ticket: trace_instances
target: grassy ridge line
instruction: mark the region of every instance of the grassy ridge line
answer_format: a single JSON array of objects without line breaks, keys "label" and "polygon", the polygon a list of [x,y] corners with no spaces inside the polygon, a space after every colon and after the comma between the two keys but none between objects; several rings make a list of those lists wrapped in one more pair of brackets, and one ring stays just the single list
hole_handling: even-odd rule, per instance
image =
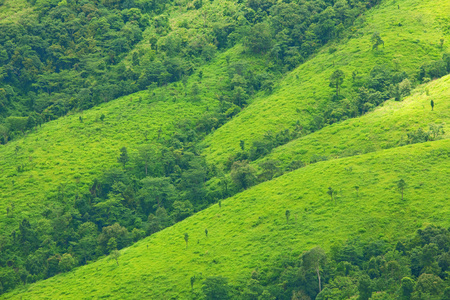
[{"label": "grassy ridge line", "polygon": [[[149,142],[155,142],[160,127],[164,135],[170,135],[177,120],[185,118],[194,118],[204,112],[207,104],[203,102],[194,103],[186,101],[174,100],[168,97],[165,101],[156,101],[148,91],[143,91],[105,104],[80,114],[71,115],[45,124],[40,128],[23,138],[9,143],[0,147],[0,213],[0,227],[16,224],[24,218],[39,214],[46,204],[43,199],[48,192],[56,190],[58,186],[73,183],[88,185],[94,177],[99,175],[102,171],[117,163],[117,159],[120,148],[126,146],[130,151],[138,145],[145,143],[144,132],[148,132]],[[13,218],[6,218],[6,209],[13,202],[15,206]],[[23,172],[18,172],[17,167],[23,165],[25,169]],[[99,120],[102,114],[106,115],[104,121]],[[81,123],[79,118],[84,119]]]},{"label": "grassy ridge line", "polygon": [[[317,163],[287,174],[269,182],[264,183],[222,202],[222,209],[215,205],[177,224],[122,250],[118,267],[115,261],[104,259],[78,269],[6,294],[0,299],[88,299],[104,297],[115,299],[169,299],[173,297],[188,298],[190,287],[189,277],[221,275],[229,278],[232,283],[249,278],[252,270],[269,265],[271,261],[283,252],[290,251],[294,257],[318,244],[328,250],[332,244],[358,237],[363,239],[372,238],[395,241],[430,223],[445,226],[450,226],[448,200],[448,179],[450,167],[450,140],[442,140],[381,151],[358,156]],[[408,185],[403,202],[396,187],[396,183],[402,177]],[[326,192],[328,185],[338,191],[335,205],[330,199]],[[291,221],[287,226],[285,218],[285,209],[291,210]],[[189,246],[186,250],[183,238],[185,233],[189,233]],[[354,185],[360,185],[359,196],[355,193]],[[205,227],[209,232],[209,238],[204,237]],[[202,284],[196,283],[194,289],[199,290]]]},{"label": "grassy ridge line", "polygon": [[[356,25],[364,19],[367,21],[353,34],[354,38],[342,42],[334,46],[338,50],[330,55],[327,47],[311,59],[286,76],[271,96],[257,98],[243,111],[239,115],[208,138],[205,143],[209,147],[203,151],[209,161],[223,162],[231,155],[239,151],[239,141],[243,140],[249,145],[269,130],[276,132],[282,129],[293,127],[297,121],[306,126],[311,122],[313,113],[319,112],[321,107],[329,101],[333,93],[333,89],[329,88],[329,77],[333,71],[339,68],[346,74],[342,92],[343,95],[350,96],[351,76],[352,72],[356,70],[361,74],[367,74],[377,64],[386,64],[393,65],[392,60],[397,59],[401,69],[412,75],[422,63],[440,58],[445,50],[439,47],[439,42],[445,35],[441,28],[444,24],[440,23],[441,18],[447,17],[450,10],[450,3],[444,0],[432,1],[403,0],[395,3],[386,0],[381,6],[369,11],[357,20]],[[379,32],[386,46],[376,51],[372,50],[370,39],[374,32]],[[397,26],[400,21],[403,26]],[[396,9],[399,4],[401,9]]]},{"label": "grassy ridge line", "polygon": [[[399,102],[391,100],[386,102],[383,106],[377,108],[372,112],[360,117],[352,119],[326,127],[321,130],[301,138],[297,139],[275,149],[263,159],[256,161],[255,165],[269,159],[279,160],[284,166],[295,160],[300,160],[304,162],[309,162],[312,156],[316,155],[334,157],[348,156],[353,154],[377,151],[398,146],[402,140],[406,141],[407,133],[421,128],[427,131],[430,123],[443,124],[444,133],[441,138],[450,138],[450,75],[421,86],[413,91],[412,95]],[[435,110],[431,111],[430,102],[432,98],[435,103]],[[428,89],[429,95],[425,94]]]}]

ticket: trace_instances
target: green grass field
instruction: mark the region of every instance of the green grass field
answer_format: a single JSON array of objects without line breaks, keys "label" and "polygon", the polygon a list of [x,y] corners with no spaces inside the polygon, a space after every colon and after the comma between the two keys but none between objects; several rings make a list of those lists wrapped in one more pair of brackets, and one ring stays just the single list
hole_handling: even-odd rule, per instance
[{"label": "green grass field", "polygon": [[[376,64],[386,64],[394,67],[394,60],[398,61],[399,69],[404,71],[413,76],[416,72],[419,66],[426,62],[440,59],[448,47],[448,45],[440,49],[439,44],[441,38],[447,39],[449,32],[446,28],[444,20],[449,17],[450,3],[444,0],[430,1],[405,0],[400,2],[400,10],[396,8],[398,4],[391,1],[385,1],[377,8],[367,12],[355,22],[354,32],[348,40],[326,47],[318,54],[286,76],[275,89],[272,95],[257,98],[244,110],[230,122],[223,126],[205,140],[206,147],[204,153],[210,162],[224,162],[230,156],[239,151],[239,141],[243,140],[249,145],[269,130],[276,132],[288,128],[292,129],[298,120],[301,125],[307,125],[311,122],[312,114],[318,111],[323,104],[329,102],[334,90],[328,87],[329,78],[333,71],[339,68],[345,73],[346,77],[343,87],[343,95],[350,94],[349,88],[353,71],[357,71],[361,74],[367,74]],[[370,39],[374,32],[379,32],[386,46],[376,51],[372,50]],[[329,47],[335,47],[336,51],[330,55]],[[397,26],[400,21],[403,26]]]},{"label": "green grass field", "polygon": [[[89,185],[92,179],[105,170],[116,164],[119,153],[119,149],[125,146],[131,151],[141,144],[148,143],[144,140],[146,131],[149,142],[155,142],[160,127],[164,137],[171,134],[177,121],[186,118],[194,118],[202,114],[208,105],[200,101],[195,103],[181,100],[175,89],[166,89],[157,93],[173,93],[164,100],[159,100],[147,91],[124,97],[82,113],[68,116],[45,124],[40,128],[21,139],[15,140],[0,148],[0,187],[2,191],[0,198],[0,227],[14,226],[25,217],[29,218],[39,214],[46,206],[45,195],[58,189],[58,186],[65,186],[71,184]],[[6,217],[6,207],[13,203],[15,207],[12,217]],[[17,166],[24,166],[24,171],[18,172]],[[104,121],[100,120],[101,114],[105,115]]]},{"label": "green grass field", "polygon": [[[326,156],[330,159],[393,148],[405,143],[407,139],[407,133],[421,128],[425,131],[429,131],[429,124],[438,124],[443,126],[444,133],[438,138],[448,138],[450,133],[450,75],[427,84],[421,85],[408,97],[399,102],[392,100],[388,101],[382,106],[363,116],[328,126],[319,131],[293,141],[275,149],[268,155],[262,159],[255,161],[255,165],[266,159],[279,160],[283,166],[294,160],[299,160],[308,163],[313,156]],[[436,105],[435,110],[431,111],[430,102],[432,98]]]},{"label": "green grass field", "polygon": [[[447,188],[450,165],[450,140],[442,140],[381,151],[358,156],[313,164],[257,186],[222,202],[222,207],[215,205],[177,224],[122,250],[118,267],[115,261],[104,259],[73,271],[14,291],[3,296],[2,299],[93,299],[102,298],[127,299],[159,299],[188,298],[190,293],[190,277],[195,275],[203,277],[221,275],[230,279],[232,284],[250,277],[254,268],[268,266],[270,262],[283,252],[290,252],[294,257],[317,245],[329,250],[331,245],[353,238],[370,239],[382,239],[389,242],[404,238],[430,223],[445,226],[450,226]],[[408,185],[403,202],[396,187],[396,183],[402,177]],[[326,192],[329,185],[337,190],[336,203],[332,202]],[[287,208],[291,211],[291,222],[287,225],[284,214]],[[184,233],[189,233],[189,247],[185,249]],[[358,196],[354,188],[355,184],[360,187]],[[205,227],[210,232],[207,239],[204,233]],[[194,289],[201,288],[199,283]]]}]

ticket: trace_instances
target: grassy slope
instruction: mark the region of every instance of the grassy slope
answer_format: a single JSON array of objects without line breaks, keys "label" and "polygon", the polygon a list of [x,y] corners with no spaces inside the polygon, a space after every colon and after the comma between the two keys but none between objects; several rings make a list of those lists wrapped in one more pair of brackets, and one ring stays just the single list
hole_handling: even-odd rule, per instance
[{"label": "grassy slope", "polygon": [[[249,106],[230,122],[218,130],[205,141],[207,148],[204,152],[209,161],[223,162],[231,155],[239,150],[239,141],[244,140],[248,145],[269,130],[276,132],[282,129],[293,127],[298,119],[303,126],[311,121],[311,114],[320,109],[321,105],[331,97],[334,90],[328,87],[328,79],[333,71],[339,68],[343,70],[346,75],[343,88],[343,95],[349,94],[349,90],[352,72],[356,70],[361,74],[366,74],[377,64],[389,64],[393,66],[393,60],[398,59],[400,69],[412,74],[425,62],[440,59],[445,49],[439,47],[439,39],[448,36],[449,32],[445,32],[445,24],[442,18],[449,16],[450,2],[443,0],[433,1],[405,0],[394,4],[392,1],[383,1],[382,5],[368,12],[361,18],[357,20],[356,25],[365,19],[365,23],[353,34],[353,38],[341,42],[334,47],[338,50],[331,55],[326,47],[313,58],[308,61],[286,76],[271,96],[257,98]],[[373,33],[379,31],[385,43],[385,47],[377,51],[372,51],[370,39]],[[404,26],[398,27],[399,21]],[[399,3],[401,10],[397,9]]]},{"label": "grassy slope", "polygon": [[[177,121],[188,118],[193,120],[209,110],[213,110],[218,104],[216,96],[227,74],[226,56],[231,57],[231,62],[242,57],[242,46],[237,46],[219,55],[208,64],[198,69],[203,71],[203,78],[200,82],[196,73],[190,77],[185,88],[180,82],[150,91],[143,91],[103,104],[96,108],[62,118],[45,124],[40,128],[24,137],[0,146],[0,215],[0,226],[14,226],[25,217],[37,216],[45,207],[44,196],[49,192],[56,191],[58,186],[73,183],[89,184],[93,178],[116,163],[120,148],[126,146],[130,152],[141,144],[146,143],[143,132],[148,132],[149,143],[155,142],[160,126],[164,136],[170,136]],[[192,100],[189,93],[194,82],[198,85],[200,92],[197,100]],[[15,206],[14,218],[6,218],[6,209],[12,202]],[[24,172],[18,172],[17,167],[22,165],[26,167]],[[99,119],[103,113],[105,117],[104,122]],[[81,115],[83,123],[78,120]],[[260,62],[254,59],[255,64]]]},{"label": "grassy slope", "polygon": [[[413,91],[412,95],[399,102],[391,100],[369,114],[326,127],[321,130],[291,142],[275,149],[263,159],[255,162],[256,164],[265,159],[273,159],[281,161],[283,166],[294,160],[309,161],[313,155],[327,156],[333,158],[376,151],[397,146],[406,140],[407,133],[421,128],[427,131],[430,123],[443,124],[444,134],[440,138],[448,138],[450,134],[450,75],[421,86]],[[431,111],[430,102],[432,98],[436,103],[435,111]],[[425,93],[428,89],[429,96]]]},{"label": "grassy slope", "polygon": [[[170,135],[177,121],[187,118],[194,119],[201,116],[206,111],[218,106],[217,96],[227,77],[227,57],[231,62],[244,58],[250,60],[256,69],[261,66],[263,60],[242,54],[243,46],[238,45],[219,55],[207,64],[202,66],[188,79],[186,87],[178,82],[162,88],[158,88],[154,91],[144,91],[118,99],[87,111],[44,124],[41,128],[23,138],[10,142],[6,146],[0,145],[0,214],[0,228],[14,226],[25,217],[32,217],[40,214],[47,204],[43,197],[49,192],[56,191],[58,187],[73,183],[88,184],[104,170],[115,164],[121,147],[125,146],[131,151],[144,142],[144,132],[148,132],[149,142],[155,142],[160,126],[164,136]],[[202,27],[203,16],[200,12],[178,8],[179,10],[171,14],[170,22],[174,25],[189,17],[191,29]],[[227,2],[216,4],[207,3],[202,9],[207,10],[216,9],[222,12]],[[200,92],[197,100],[192,100],[190,93],[193,84],[198,84]],[[13,203],[15,207],[13,217],[6,218],[6,207]],[[150,28],[145,34],[147,37],[137,48],[148,47],[147,40],[154,28]],[[17,172],[17,166],[25,165],[25,172]],[[201,82],[198,76],[200,70],[204,73]],[[99,119],[103,113],[106,117],[103,123]],[[81,115],[85,122],[78,121]],[[174,28],[177,33],[180,28]]]},{"label": "grassy slope", "polygon": [[[450,165],[450,140],[442,140],[381,151],[358,156],[317,163],[287,174],[272,181],[264,183],[222,202],[222,209],[215,205],[122,251],[118,267],[114,261],[104,259],[71,272],[23,288],[3,296],[3,299],[60,299],[110,298],[121,299],[168,299],[177,295],[184,300],[190,293],[190,277],[201,273],[203,278],[219,274],[229,278],[233,284],[240,279],[249,278],[253,269],[266,266],[282,252],[289,251],[295,256],[317,244],[328,250],[332,244],[356,237],[385,239],[389,241],[403,238],[429,223],[446,226],[450,225],[447,188]],[[400,177],[408,183],[403,202],[395,186]],[[337,204],[332,203],[325,191],[330,185],[338,191]],[[291,222],[287,226],[284,213],[287,208],[291,211]],[[186,250],[183,235],[189,233],[190,246]],[[360,185],[359,197],[355,191],[353,185]],[[209,238],[204,237],[205,227],[209,232]]]},{"label": "grassy slope", "polygon": [[[36,131],[22,138],[0,147],[0,187],[1,191],[0,200],[0,226],[14,225],[24,217],[31,217],[40,213],[46,204],[43,198],[46,193],[56,190],[57,186],[73,183],[89,184],[93,178],[116,163],[120,148],[126,146],[131,152],[137,145],[145,143],[144,132],[148,131],[148,140],[154,142],[161,126],[163,135],[169,135],[178,119],[197,117],[204,111],[207,104],[201,102],[195,103],[180,100],[181,95],[167,97],[165,101],[156,101],[155,96],[145,91],[133,95],[124,97],[80,114],[71,115],[45,124]],[[6,218],[6,205],[15,204],[14,218]],[[17,172],[18,165],[25,165],[25,172]],[[99,118],[103,113],[106,117],[102,123]],[[81,115],[83,122],[78,121]],[[178,94],[173,89],[172,94]],[[167,89],[164,93],[169,94]]]},{"label": "grassy slope", "polygon": [[[204,276],[221,274],[235,280],[248,276],[255,266],[267,264],[283,249],[292,249],[295,255],[318,244],[328,249],[331,244],[358,235],[391,239],[402,236],[429,222],[448,226],[449,209],[442,204],[449,202],[446,193],[449,166],[448,151],[439,156],[440,151],[450,148],[449,140],[444,140],[314,164],[258,186],[224,202],[221,210],[215,206],[135,245],[122,251],[119,268],[113,261],[103,260],[75,271],[28,287],[26,298],[73,298],[105,296],[124,298],[161,297],[189,290],[189,278],[202,272]],[[37,132],[0,148],[0,211],[4,211],[10,201],[14,201],[21,215],[37,214],[43,206],[42,196],[60,183],[81,181],[86,184],[103,169],[114,164],[121,146],[132,148],[144,140],[142,132],[148,130],[151,141],[160,125],[167,134],[173,125],[166,121],[200,114],[208,103],[192,103],[165,101],[154,102],[147,92],[142,92],[142,103],[137,103],[138,95],[128,96],[84,113],[84,123],[80,123],[77,115],[46,124]],[[373,61],[388,62],[394,57],[399,57],[405,70],[412,71],[426,59],[440,58],[440,49],[434,46],[440,38],[440,31],[432,20],[450,5],[441,0],[426,11],[422,2],[405,0],[401,10],[392,12],[392,6],[378,8],[372,20],[369,13],[367,20],[379,26],[363,27],[364,37],[343,43],[333,55],[337,65],[348,74],[362,63],[365,73],[373,66]],[[238,147],[240,135],[253,138],[269,129],[293,124],[300,116],[294,110],[301,105],[305,117],[307,108],[315,108],[315,102],[328,97],[333,91],[322,88],[333,69],[328,52],[323,52],[288,76],[273,96],[258,99],[237,118],[216,133],[210,140],[209,159],[223,160]],[[367,116],[323,129],[323,136],[311,137],[336,138],[352,130],[347,122],[362,122],[366,124],[385,124],[384,119],[395,124],[396,116],[405,126],[393,135],[401,136],[408,127],[428,124],[428,117],[422,121],[414,112],[422,112],[419,104],[423,102],[424,110],[428,112],[428,100],[421,96],[408,99],[401,103],[391,103]],[[212,96],[221,76],[226,76],[224,53],[213,64],[205,68],[202,85],[208,99]],[[376,54],[368,51],[370,34],[378,29],[386,43],[384,52]],[[408,24],[401,43],[395,40],[397,27],[388,28],[390,33],[383,30],[385,20]],[[404,203],[400,202],[394,183],[403,176],[409,185]],[[448,82],[448,78],[431,84],[431,96],[440,97]],[[330,185],[339,190],[337,207],[331,204],[325,189]],[[273,153],[295,153],[298,140]],[[293,224],[285,225],[284,212],[287,208],[291,210]],[[405,111],[400,106],[414,114],[410,124],[404,121]],[[185,251],[183,236],[186,231],[190,236],[190,247]],[[16,219],[1,217],[0,226],[15,223]],[[17,173],[16,166],[23,163],[27,165],[25,173]],[[353,185],[360,185],[360,197],[356,197]],[[95,120],[103,113],[107,116],[104,123]],[[206,226],[211,234],[208,240],[203,237]],[[284,121],[272,118],[284,113]],[[239,46],[229,52],[239,55]],[[255,123],[255,129],[249,129],[247,123]],[[444,121],[449,115],[439,111]],[[313,78],[314,73],[319,73],[317,83]],[[421,33],[426,25],[429,34]],[[17,144],[21,148],[16,156],[15,151]],[[183,91],[174,97],[183,98]],[[358,47],[363,50],[351,54]],[[428,115],[433,122],[436,115]],[[381,140],[386,136],[378,132]],[[421,42],[410,42],[420,38]]]}]

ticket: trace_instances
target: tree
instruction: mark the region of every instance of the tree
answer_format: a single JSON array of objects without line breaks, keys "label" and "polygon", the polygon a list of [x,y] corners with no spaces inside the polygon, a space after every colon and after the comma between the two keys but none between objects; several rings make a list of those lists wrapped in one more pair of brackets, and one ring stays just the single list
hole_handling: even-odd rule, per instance
[{"label": "tree", "polygon": [[[333,200],[333,196],[335,196],[337,194],[337,190],[336,192],[332,187],[329,187],[327,193],[330,197],[332,202]],[[335,200],[335,205],[336,203],[336,198]]]},{"label": "tree", "polygon": [[194,210],[193,206],[189,200],[185,200],[187,201],[175,201],[172,206],[173,210],[172,215],[174,216],[175,222],[178,222],[188,217],[193,214]]},{"label": "tree", "polygon": [[120,253],[117,249],[112,251],[111,252],[109,256],[110,261],[111,260],[115,260],[117,264],[118,265],[119,265],[118,260],[121,254]]},{"label": "tree", "polygon": [[11,116],[7,118],[6,117],[5,122],[10,132],[19,131],[23,133],[27,127],[28,118],[26,117],[19,117]]},{"label": "tree", "polygon": [[287,225],[289,223],[290,211],[288,210],[287,209],[285,213]]},{"label": "tree", "polygon": [[430,104],[433,112],[434,108],[434,101],[432,100],[431,99]]},{"label": "tree", "polygon": [[372,294],[371,281],[369,277],[370,276],[364,275],[360,277],[359,284],[358,283],[359,296],[358,300],[368,300],[371,296]]},{"label": "tree", "polygon": [[252,52],[256,54],[260,54],[264,53],[271,48],[272,42],[272,37],[271,28],[269,24],[265,23],[258,23],[252,27],[245,40],[244,43]]},{"label": "tree", "polygon": [[443,280],[439,277],[433,274],[430,274],[422,273],[417,280],[416,289],[416,293],[428,295],[427,299],[435,299],[431,297],[429,296],[438,296],[443,290],[444,284],[445,284]]},{"label": "tree", "polygon": [[129,159],[127,151],[127,149],[126,147],[122,147],[120,150],[120,155],[118,159],[118,162],[122,164],[125,169],[125,166]]},{"label": "tree", "polygon": [[251,186],[254,182],[256,178],[255,175],[255,169],[246,162],[248,161],[238,161],[233,163],[231,170],[231,174],[230,174],[233,181],[239,189],[246,189]]},{"label": "tree", "polygon": [[64,253],[66,254],[63,254],[60,261],[59,262],[59,267],[61,271],[65,272],[69,271],[76,265],[76,261],[72,256],[72,255],[68,253]]},{"label": "tree", "polygon": [[203,284],[202,290],[205,295],[205,299],[208,300],[216,300],[218,299],[225,300],[230,298],[229,291],[230,293],[230,288],[228,284],[228,280],[226,278],[219,276],[213,276],[215,277],[210,277],[206,278]]},{"label": "tree", "polygon": [[258,165],[263,169],[263,173],[261,175],[264,179],[269,180],[270,180],[278,173],[279,169],[279,167],[278,166],[280,162],[278,160],[268,159]]},{"label": "tree", "polygon": [[357,197],[359,197],[359,186],[354,186],[355,189],[357,193]]},{"label": "tree", "polygon": [[342,70],[338,69],[334,71],[330,77],[330,82],[329,86],[336,89],[336,96],[338,100],[339,96],[340,88],[343,83],[345,76],[345,75]]},{"label": "tree", "polygon": [[207,238],[208,236],[208,229],[205,229],[205,234]]},{"label": "tree", "polygon": [[148,213],[155,209],[159,207],[164,207],[169,208],[172,202],[176,196],[176,191],[174,186],[170,182],[170,178],[162,177],[147,177],[141,180],[142,187],[139,191],[138,196],[140,201],[140,205],[142,209],[145,213]]},{"label": "tree", "polygon": [[377,32],[376,32],[372,35],[371,40],[372,44],[372,49],[378,50],[379,45],[381,45],[382,44],[384,48],[384,42],[381,38],[379,33]]},{"label": "tree", "polygon": [[195,281],[196,281],[196,276],[192,276],[190,279],[191,289],[193,289]]},{"label": "tree", "polygon": [[150,170],[150,174],[151,176],[155,176],[159,175],[157,163],[159,157],[158,152],[155,146],[147,144],[139,147],[138,150],[137,162],[142,166],[143,166],[144,170],[145,176],[148,176],[149,172],[149,168]]},{"label": "tree", "polygon": [[402,200],[403,202],[403,198],[404,190],[407,186],[406,182],[402,179],[400,179],[397,184],[397,187],[400,192],[401,192]]},{"label": "tree", "polygon": [[0,125],[0,135],[1,135],[3,139],[3,143],[6,144],[7,144],[8,140],[9,132],[8,128],[5,126]]},{"label": "tree", "polygon": [[[114,242],[119,249],[125,247],[128,242],[128,230],[124,227],[120,226],[119,222],[109,226],[107,226],[102,228],[102,233],[98,237],[98,242],[104,251],[108,250],[113,250]],[[109,249],[108,248],[109,245]]]},{"label": "tree", "polygon": [[189,237],[188,233],[185,233],[184,235],[184,239],[186,243],[186,250],[188,247],[188,243]]},{"label": "tree", "polygon": [[325,265],[326,261],[326,255],[323,249],[319,247],[315,247],[303,254],[302,258],[303,262],[303,267],[307,270],[311,270],[315,272],[317,276],[319,284],[319,292],[321,292],[322,291],[321,280],[320,272],[323,265]]},{"label": "tree", "polygon": [[412,294],[414,290],[415,284],[414,280],[408,277],[404,277],[401,281],[401,289],[403,297],[407,300],[408,300],[411,298],[411,294]]}]

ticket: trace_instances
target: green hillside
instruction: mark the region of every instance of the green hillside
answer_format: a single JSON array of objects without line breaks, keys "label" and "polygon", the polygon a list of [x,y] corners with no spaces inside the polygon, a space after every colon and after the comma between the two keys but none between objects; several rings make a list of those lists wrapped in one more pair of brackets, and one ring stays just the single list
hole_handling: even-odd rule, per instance
[{"label": "green hillside", "polygon": [[[275,149],[270,154],[254,163],[258,164],[265,160],[276,160],[281,162],[284,167],[293,161],[299,160],[305,163],[309,163],[313,157],[323,157],[327,159],[356,155],[400,146],[414,141],[408,139],[408,134],[414,133],[420,128],[427,132],[431,124],[442,125],[438,138],[448,138],[450,130],[450,89],[450,75],[414,89],[412,95],[399,102],[391,100],[366,115],[326,127],[319,131],[293,141]],[[436,105],[435,109],[431,111],[430,102],[432,98]]]},{"label": "green hillside", "polygon": [[[90,298],[139,299],[188,298],[190,288],[189,277],[200,274],[205,277],[219,275],[227,277],[233,283],[250,278],[251,272],[256,268],[266,267],[279,255],[285,251],[291,252],[294,257],[317,245],[329,250],[332,245],[357,237],[364,239],[374,238],[390,241],[401,239],[430,223],[445,226],[450,226],[447,191],[449,171],[449,140],[412,145],[359,156],[314,164],[262,184],[222,202],[222,207],[215,205],[122,251],[118,267],[114,261],[104,259],[62,275],[21,289],[3,296],[4,299],[53,299],[57,298],[76,299]],[[396,183],[402,177],[408,184],[403,202],[396,188]],[[338,190],[336,203],[332,202],[326,192],[329,185]],[[292,222],[286,225],[285,209],[291,210]],[[189,233],[189,247],[185,249],[184,233]],[[354,188],[355,184],[360,186],[358,197]],[[204,233],[206,227],[210,231],[207,239]]]},{"label": "green hillside", "polygon": [[[446,1],[423,1],[407,0],[400,3],[385,1],[377,8],[367,12],[356,21],[351,34],[344,40],[326,47],[318,54],[287,75],[276,88],[272,95],[257,98],[242,112],[235,118],[206,139],[207,148],[203,151],[209,161],[224,162],[232,155],[238,152],[240,139],[248,145],[260,138],[269,130],[275,133],[281,130],[294,128],[297,121],[305,128],[313,128],[314,116],[321,115],[333,94],[333,89],[328,87],[330,75],[337,69],[341,69],[346,76],[342,88],[342,94],[352,100],[355,96],[352,88],[352,72],[357,71],[360,76],[368,74],[374,66],[383,64],[407,73],[412,81],[421,65],[441,58],[447,46],[440,48],[440,39],[447,40],[449,32],[445,21],[450,10],[450,3]],[[384,41],[384,46],[376,50],[372,50],[371,37],[374,32],[378,32]]]},{"label": "green hillside", "polygon": [[[156,138],[160,129],[164,137],[171,134],[176,123],[185,118],[194,118],[202,113],[205,109],[206,104],[183,101],[158,101],[146,91],[119,99],[83,113],[69,116],[45,124],[34,132],[30,133],[25,138],[11,142],[0,148],[1,157],[0,166],[1,170],[0,185],[2,189],[0,207],[2,212],[6,212],[6,207],[13,205],[16,212],[10,218],[3,214],[0,220],[3,228],[8,228],[7,225],[14,226],[25,217],[32,217],[40,214],[48,204],[45,200],[45,196],[50,192],[56,192],[59,187],[74,184],[87,186],[91,183],[92,179],[105,170],[116,164],[120,148],[126,146],[132,149],[141,144],[145,144],[147,139],[157,143]],[[174,89],[172,93],[176,96],[178,92]],[[100,119],[104,114],[104,121]]]},{"label": "green hillside", "polygon": [[[235,1],[57,0],[20,1],[0,0],[0,82],[0,299],[228,299],[276,300],[389,299],[440,300],[450,294],[449,216],[450,134],[450,107],[449,0],[415,0],[387,1],[369,0]],[[322,265],[313,267],[307,255],[322,257]]]}]

